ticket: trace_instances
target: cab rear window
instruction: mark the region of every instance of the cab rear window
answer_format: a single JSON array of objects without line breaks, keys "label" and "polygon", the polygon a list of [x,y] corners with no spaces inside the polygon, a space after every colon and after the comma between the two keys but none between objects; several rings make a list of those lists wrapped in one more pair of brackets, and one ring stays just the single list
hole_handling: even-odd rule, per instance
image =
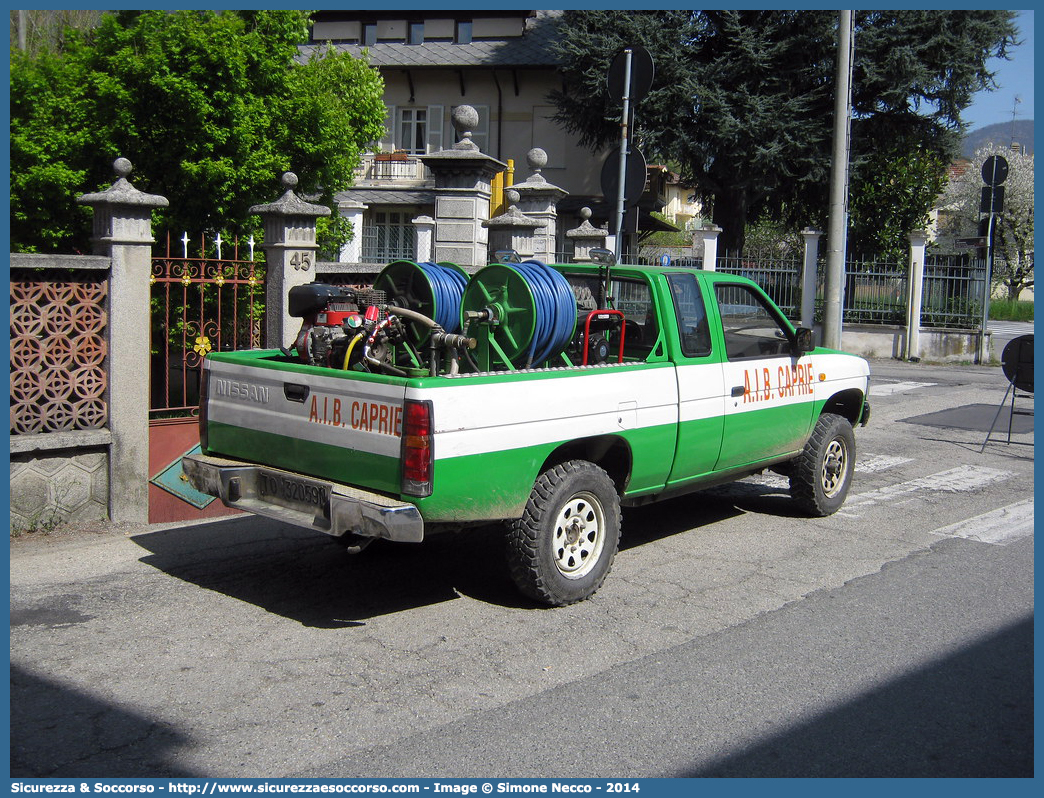
[{"label": "cab rear window", "polygon": [[705,306],[695,275],[687,273],[675,273],[666,275],[675,310],[683,354],[689,357],[702,357],[710,354],[712,350],[711,335]]}]

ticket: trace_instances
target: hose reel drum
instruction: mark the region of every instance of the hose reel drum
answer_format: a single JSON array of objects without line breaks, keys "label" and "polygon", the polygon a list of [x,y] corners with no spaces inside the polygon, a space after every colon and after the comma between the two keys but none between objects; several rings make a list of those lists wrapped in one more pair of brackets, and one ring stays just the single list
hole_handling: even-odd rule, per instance
[{"label": "hose reel drum", "polygon": [[464,334],[475,338],[477,342],[473,357],[480,371],[537,367],[561,354],[572,340],[577,321],[576,299],[568,282],[560,273],[539,261],[530,260],[525,262],[491,264],[475,274],[469,282],[462,297],[461,310]]},{"label": "hose reel drum", "polygon": [[[375,279],[374,289],[384,291],[388,298],[389,305],[410,310],[432,320],[448,333],[460,332],[460,313],[461,299],[469,278],[468,274],[457,265],[449,262],[434,262],[416,263],[405,259],[389,263]],[[412,319],[405,322],[408,339],[416,348],[428,343],[431,329],[427,324]]]}]

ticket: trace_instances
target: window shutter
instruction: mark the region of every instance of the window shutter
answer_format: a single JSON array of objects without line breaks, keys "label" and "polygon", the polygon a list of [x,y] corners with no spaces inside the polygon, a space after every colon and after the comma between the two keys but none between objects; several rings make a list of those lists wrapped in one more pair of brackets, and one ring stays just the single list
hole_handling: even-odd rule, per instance
[{"label": "window shutter", "polygon": [[431,153],[439,151],[443,149],[444,106],[440,105],[431,105],[427,107],[427,152]]},{"label": "window shutter", "polygon": [[385,135],[380,142],[381,150],[385,152],[390,152],[396,149],[395,141],[399,138],[396,129],[398,123],[398,117],[396,105],[388,105]]}]

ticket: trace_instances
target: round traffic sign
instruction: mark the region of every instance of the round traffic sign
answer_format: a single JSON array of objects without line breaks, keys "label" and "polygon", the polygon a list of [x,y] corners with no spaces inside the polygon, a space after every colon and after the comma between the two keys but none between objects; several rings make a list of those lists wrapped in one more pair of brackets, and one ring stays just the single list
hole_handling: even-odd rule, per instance
[{"label": "round traffic sign", "polygon": [[1033,393],[1034,385],[1034,377],[1033,334],[1026,334],[1018,337],[1010,341],[1005,347],[1002,354],[1002,371],[1014,387],[1028,393]]},{"label": "round traffic sign", "polygon": [[626,69],[626,50],[631,50],[631,78],[629,96],[630,102],[636,102],[645,97],[652,85],[655,73],[655,69],[652,57],[646,48],[640,45],[632,45],[621,49],[612,62],[608,74],[608,90],[611,99],[617,102],[623,100]]},{"label": "round traffic sign", "polygon": [[[647,177],[647,164],[644,155],[636,148],[632,147],[628,155],[624,180],[624,203],[626,208],[637,204],[644,190]],[[620,147],[616,146],[610,151],[603,163],[601,174],[601,186],[604,197],[614,204],[618,196],[620,179],[619,173]]]},{"label": "round traffic sign", "polygon": [[1009,166],[1007,161],[1004,157],[997,155],[988,157],[982,167],[982,177],[986,185],[993,187],[998,186],[1004,182],[1008,174]]}]

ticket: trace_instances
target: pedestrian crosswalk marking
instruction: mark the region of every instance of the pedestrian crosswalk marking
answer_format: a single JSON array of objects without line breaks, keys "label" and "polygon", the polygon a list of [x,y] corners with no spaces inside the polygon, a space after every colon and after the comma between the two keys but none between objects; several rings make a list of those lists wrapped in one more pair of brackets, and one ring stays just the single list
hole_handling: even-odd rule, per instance
[{"label": "pedestrian crosswalk marking", "polygon": [[[883,455],[868,454],[857,460],[855,464],[855,471],[859,474],[866,474],[879,473],[906,463],[912,462],[911,458]],[[789,479],[784,476],[769,472],[751,477],[751,481],[766,487],[785,490],[789,490]]]},{"label": "pedestrian crosswalk marking", "polygon": [[956,537],[996,545],[1007,545],[1017,540],[1033,534],[1034,512],[1034,500],[1030,498],[1025,500],[933,531],[932,534],[947,537]]},{"label": "pedestrian crosswalk marking", "polygon": [[857,473],[879,473],[906,463],[912,462],[911,458],[884,455],[877,455],[871,454],[857,460],[855,467]]},{"label": "pedestrian crosswalk marking", "polygon": [[969,465],[965,465],[923,477],[887,486],[849,497],[839,513],[848,517],[861,518],[860,509],[886,502],[894,505],[915,498],[915,494],[922,492],[938,492],[955,493],[972,491],[1013,476],[1012,472]]},{"label": "pedestrian crosswalk marking", "polygon": [[888,396],[921,388],[934,386],[936,383],[911,382],[907,381],[903,382],[877,384],[872,383],[869,392],[871,396]]}]

